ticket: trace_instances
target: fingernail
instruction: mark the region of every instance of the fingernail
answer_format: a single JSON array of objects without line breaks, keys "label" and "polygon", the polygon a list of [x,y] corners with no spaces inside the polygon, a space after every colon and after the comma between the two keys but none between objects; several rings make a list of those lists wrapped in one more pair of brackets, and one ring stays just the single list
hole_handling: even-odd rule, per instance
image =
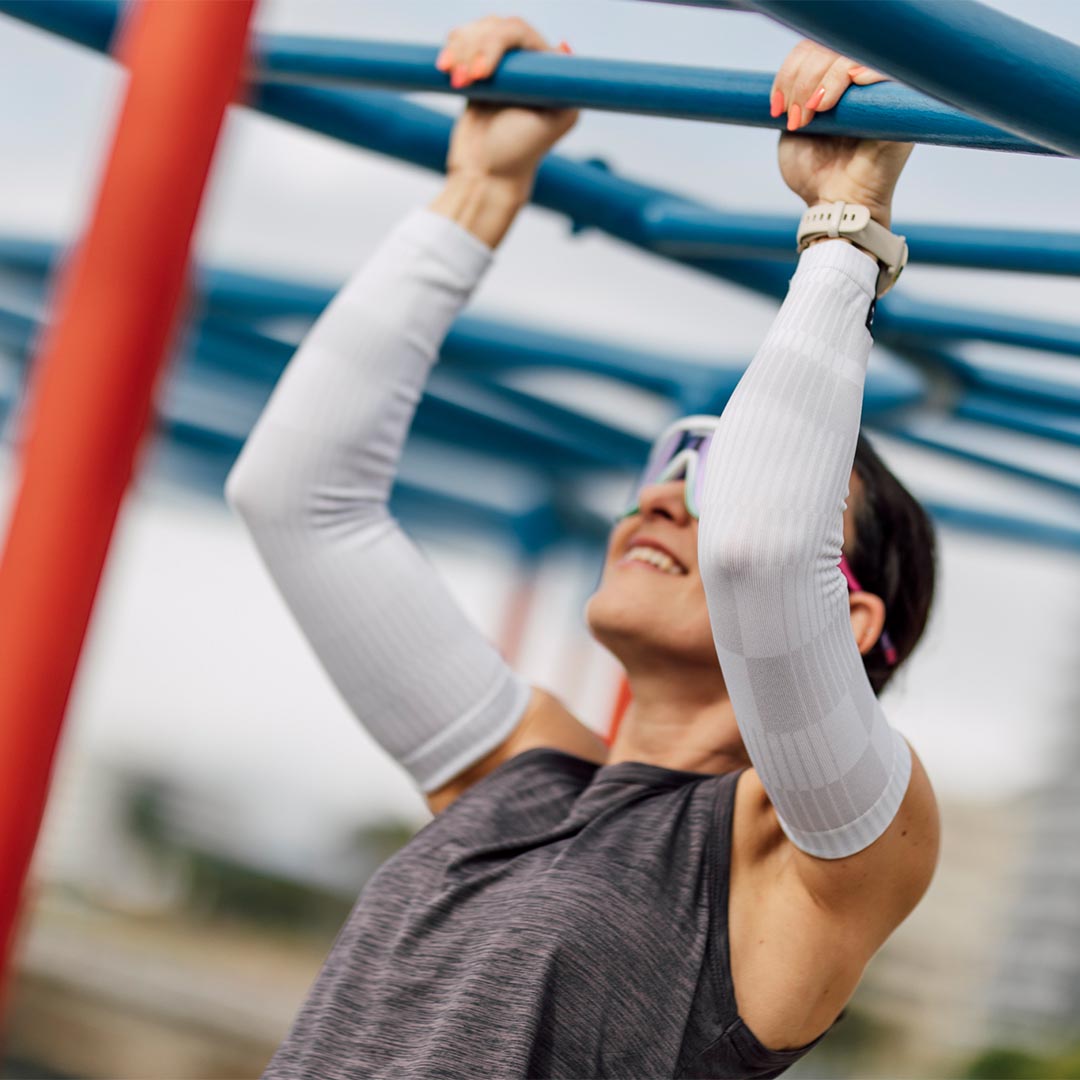
[{"label": "fingernail", "polygon": [[478,56],[473,60],[470,71],[473,78],[482,78],[487,74],[488,68],[488,62],[486,58],[482,56]]},{"label": "fingernail", "polygon": [[439,54],[435,62],[435,65],[437,69],[445,71],[450,65],[451,61],[451,54],[449,48],[444,48]]},{"label": "fingernail", "polygon": [[778,90],[774,90],[771,95],[770,100],[770,113],[773,118],[780,116],[784,111],[784,96],[782,92]]},{"label": "fingernail", "polygon": [[561,41],[558,47],[559,51],[569,55],[573,53],[570,45],[565,41]]},{"label": "fingernail", "polygon": [[468,82],[468,74],[467,69],[463,66],[458,66],[453,69],[451,76],[451,87],[456,88],[461,88]]},{"label": "fingernail", "polygon": [[863,73],[869,69],[864,65],[858,65],[850,68],[848,72],[849,76],[855,76]]},{"label": "fingernail", "polygon": [[826,88],[823,86],[818,89],[806,103],[805,108],[810,111],[816,111],[820,105],[826,93]]},{"label": "fingernail", "polygon": [[800,107],[797,103],[793,103],[788,111],[788,115],[787,130],[794,131],[800,126],[801,118],[801,112]]},{"label": "fingernail", "polygon": [[814,117],[816,112],[808,108],[804,108],[802,115],[801,123],[799,125],[800,128],[807,126]]}]

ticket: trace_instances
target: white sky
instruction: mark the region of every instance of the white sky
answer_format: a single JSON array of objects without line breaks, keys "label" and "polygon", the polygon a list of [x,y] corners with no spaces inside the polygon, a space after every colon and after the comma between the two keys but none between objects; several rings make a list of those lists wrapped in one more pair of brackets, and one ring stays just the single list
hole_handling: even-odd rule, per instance
[{"label": "white sky", "polygon": [[[253,551],[223,506],[149,481],[122,521],[71,717],[69,743],[107,761],[135,761],[235,793],[238,803],[267,835],[300,837],[314,821],[369,815],[387,805],[418,815],[421,805],[394,768],[371,750],[322,678],[257,565]],[[1075,716],[1080,558],[944,531],[942,581],[929,639],[887,700],[890,714],[916,744],[942,793],[994,796],[1036,783],[1045,776]],[[356,266],[391,223],[435,192],[437,178],[236,109],[231,112],[197,241],[201,258],[302,277],[338,280]],[[698,357],[748,358],[767,328],[773,304],[591,233],[571,239],[564,220],[531,210],[516,227],[479,294],[476,308],[502,317]],[[0,143],[7,153],[0,175],[0,232],[68,238],[84,217],[124,77],[110,62],[0,18]],[[625,174],[735,209],[794,214],[797,208],[776,171],[774,132],[596,113],[586,115],[561,149],[573,157],[601,156]],[[611,0],[547,0],[516,5],[554,41],[565,37],[580,54],[766,70],[780,62],[796,36],[758,16]],[[895,219],[1080,230],[1078,162],[919,146],[899,188]],[[596,573],[568,554],[549,565],[521,665],[599,723],[605,712],[613,668],[584,641],[578,612]],[[487,11],[486,4],[451,0],[390,4],[352,0],[263,0],[260,30],[437,42],[451,26]],[[916,296],[1075,321],[1080,288],[1075,280],[920,268],[908,269],[902,287]],[[883,441],[886,458],[920,494],[970,497],[1078,521],[1076,507],[990,475]],[[480,541],[465,547],[460,540],[433,548],[438,564],[481,625],[494,635],[515,574],[512,557]],[[1080,42],[1080,4],[1012,0],[991,5]],[[1054,364],[1076,378],[1075,360]]]}]

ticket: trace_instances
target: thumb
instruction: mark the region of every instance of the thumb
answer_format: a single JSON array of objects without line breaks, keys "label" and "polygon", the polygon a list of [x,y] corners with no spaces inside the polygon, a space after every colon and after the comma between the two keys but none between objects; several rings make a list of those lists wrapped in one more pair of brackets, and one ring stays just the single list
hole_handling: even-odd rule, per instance
[{"label": "thumb", "polygon": [[868,85],[883,81],[889,81],[889,76],[863,65],[858,65],[851,68],[848,73],[854,83],[858,85]]}]

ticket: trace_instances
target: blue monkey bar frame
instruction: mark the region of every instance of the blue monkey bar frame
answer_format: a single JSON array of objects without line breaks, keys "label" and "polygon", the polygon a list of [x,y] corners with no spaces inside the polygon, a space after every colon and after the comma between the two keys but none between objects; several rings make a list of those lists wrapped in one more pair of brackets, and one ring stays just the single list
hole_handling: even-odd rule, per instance
[{"label": "blue monkey bar frame", "polygon": [[[1080,233],[1024,230],[899,222],[894,223],[894,230],[904,235],[920,264],[1060,275],[1080,275]],[[644,218],[649,238],[655,251],[677,257],[685,255],[728,258],[767,257],[790,262],[796,258],[791,239],[796,230],[797,218],[780,215],[750,215],[694,206],[676,198],[650,206]]]},{"label": "blue monkey bar frame", "polygon": [[[442,115],[376,95],[345,94],[319,89],[278,84],[261,86],[258,104],[272,114],[430,168],[442,168],[451,120]],[[599,228],[648,250],[657,250],[656,236],[649,238],[647,208],[665,200],[694,212],[711,213],[709,209],[612,175],[599,168],[553,157],[546,162],[537,186],[536,202],[569,215],[577,226]],[[972,337],[1074,353],[1078,348],[1075,328],[996,316],[983,326],[984,312],[957,312],[937,305],[896,303],[898,296],[879,308],[878,337],[930,355],[941,336]],[[120,8],[107,0],[79,0],[61,4],[40,0],[30,5],[15,0],[0,0],[0,8],[100,48],[108,43]],[[684,257],[679,261],[778,298],[786,290],[787,272],[762,260],[758,249],[754,259]],[[1050,399],[1056,391],[1046,382],[1032,394]],[[1017,237],[1018,247],[1035,242],[1030,235]],[[362,139],[355,137],[358,123],[367,128]],[[1030,479],[1056,481],[1037,474]],[[1049,425],[1060,435],[1060,424]],[[958,449],[942,444],[947,453]],[[880,125],[872,133],[882,135]]]}]

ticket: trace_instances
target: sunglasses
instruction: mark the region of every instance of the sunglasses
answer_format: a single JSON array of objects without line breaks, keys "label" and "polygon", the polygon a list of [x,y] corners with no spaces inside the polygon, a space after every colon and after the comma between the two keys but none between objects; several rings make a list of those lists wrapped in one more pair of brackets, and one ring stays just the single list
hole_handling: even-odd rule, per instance
[{"label": "sunglasses", "polygon": [[[694,415],[681,418],[669,426],[653,444],[645,467],[636,485],[634,497],[629,507],[620,515],[619,520],[640,513],[640,493],[647,486],[678,480],[684,480],[684,498],[688,512],[696,519],[700,519],[700,507],[703,501],[705,467],[709,449],[720,421],[718,416]],[[851,592],[864,591],[847,562],[846,556],[841,554],[839,567]],[[897,662],[897,651],[886,629],[879,638],[887,663],[891,666]]]}]

